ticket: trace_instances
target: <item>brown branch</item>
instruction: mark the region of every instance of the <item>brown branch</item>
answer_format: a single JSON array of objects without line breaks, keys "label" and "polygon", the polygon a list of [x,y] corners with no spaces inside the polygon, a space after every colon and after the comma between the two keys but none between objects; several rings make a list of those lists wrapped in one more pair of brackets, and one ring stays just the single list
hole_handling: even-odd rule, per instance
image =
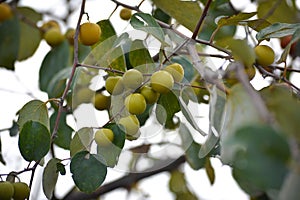
[{"label": "brown branch", "polygon": [[[65,200],[85,200],[97,198],[102,195],[106,193],[110,192],[116,189],[121,188],[129,189],[132,185],[141,180],[160,173],[165,172],[169,172],[176,169],[182,164],[186,161],[185,156],[181,156],[176,160],[165,166],[164,165],[165,163],[163,160],[161,164],[164,166],[164,167],[159,168],[155,167],[154,169],[151,168],[146,170],[146,172],[138,173],[130,173],[112,182],[106,184],[102,186],[97,190],[91,194],[87,194],[82,192],[78,192],[77,190],[73,189],[62,199]],[[170,160],[166,160],[166,162],[170,163]]]}]

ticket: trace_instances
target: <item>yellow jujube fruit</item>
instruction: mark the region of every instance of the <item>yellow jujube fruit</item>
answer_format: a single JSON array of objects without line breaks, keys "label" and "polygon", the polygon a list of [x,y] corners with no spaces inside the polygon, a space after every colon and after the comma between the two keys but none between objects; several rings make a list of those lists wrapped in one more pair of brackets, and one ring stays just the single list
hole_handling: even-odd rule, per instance
[{"label": "yellow jujube fruit", "polygon": [[133,140],[137,139],[140,135],[140,130],[139,132],[140,124],[138,118],[137,119],[136,115],[131,115],[124,117],[120,119],[118,123],[123,126],[120,128],[125,132],[127,140]]},{"label": "yellow jujube fruit", "polygon": [[107,147],[107,146],[111,145],[114,138],[114,134],[112,130],[107,128],[103,128],[97,131],[96,132],[94,137],[95,141],[97,144],[98,145],[103,147]]},{"label": "yellow jujube fruit", "polygon": [[99,25],[94,23],[87,22],[82,24],[81,25],[79,31],[79,38],[80,42],[84,45],[90,46],[95,44],[99,41],[101,34],[101,29]]},{"label": "yellow jujube fruit", "polygon": [[173,63],[173,64],[166,66],[164,70],[170,73],[172,76],[174,80],[174,81],[179,82],[181,82],[184,76],[184,70],[182,66],[178,63]]},{"label": "yellow jujube fruit", "polygon": [[12,184],[14,188],[14,192],[13,199],[16,200],[23,200],[28,198],[30,194],[30,189],[29,187],[26,183],[22,182],[16,182]]},{"label": "yellow jujube fruit", "polygon": [[0,22],[4,21],[12,17],[13,14],[10,6],[6,3],[1,3],[0,6]]},{"label": "yellow jujube fruit", "polygon": [[256,60],[258,64],[264,67],[271,65],[274,61],[275,57],[275,53],[274,53],[273,49],[266,45],[259,45],[255,47]]},{"label": "yellow jujube fruit", "polygon": [[11,182],[6,181],[2,181],[1,183],[0,181],[0,199],[3,200],[11,200],[11,199],[13,196],[14,192],[14,188]]},{"label": "yellow jujube fruit", "polygon": [[146,107],[146,101],[143,95],[142,95],[138,93],[134,93],[129,95],[125,98],[125,106],[129,112],[129,113],[134,114],[141,114],[145,111]]},{"label": "yellow jujube fruit", "polygon": [[174,84],[174,80],[172,76],[169,72],[162,70],[161,70],[152,74],[152,75],[150,79],[151,86],[153,90],[157,91],[157,92],[162,94],[170,92]]},{"label": "yellow jujube fruit", "polygon": [[143,76],[141,72],[135,69],[131,69],[127,71],[123,74],[123,82],[124,86],[131,89],[135,89],[139,87],[142,84],[143,80]]},{"label": "yellow jujube fruit", "polygon": [[127,8],[123,8],[122,10],[121,8],[120,14],[120,18],[124,20],[129,20],[130,19],[132,15],[132,11],[131,10]]}]

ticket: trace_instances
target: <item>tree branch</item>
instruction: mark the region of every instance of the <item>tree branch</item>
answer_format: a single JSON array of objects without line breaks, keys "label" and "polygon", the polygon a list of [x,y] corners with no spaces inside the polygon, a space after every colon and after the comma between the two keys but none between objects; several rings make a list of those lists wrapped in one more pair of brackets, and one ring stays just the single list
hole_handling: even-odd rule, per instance
[{"label": "tree branch", "polygon": [[86,200],[96,198],[104,194],[112,191],[119,188],[123,188],[127,189],[129,188],[135,183],[145,178],[164,172],[171,171],[178,168],[181,164],[185,162],[185,156],[181,156],[176,160],[165,166],[166,161],[168,164],[171,160],[166,160],[159,163],[159,164],[164,167],[159,168],[156,166],[152,168],[145,170],[145,172],[139,173],[130,173],[114,181],[101,186],[99,189],[94,192],[90,194],[88,194],[81,192],[75,191],[75,189],[73,189],[62,199],[65,200]]}]

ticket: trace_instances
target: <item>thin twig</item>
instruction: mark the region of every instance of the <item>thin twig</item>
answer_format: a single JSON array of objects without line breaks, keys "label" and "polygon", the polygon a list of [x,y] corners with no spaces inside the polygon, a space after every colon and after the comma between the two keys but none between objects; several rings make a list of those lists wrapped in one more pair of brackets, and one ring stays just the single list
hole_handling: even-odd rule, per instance
[{"label": "thin twig", "polygon": [[212,2],[212,0],[208,0],[204,8],[201,16],[196,26],[192,36],[191,39],[196,39],[197,36],[199,32],[201,25],[202,25],[205,18],[208,12],[208,10]]}]

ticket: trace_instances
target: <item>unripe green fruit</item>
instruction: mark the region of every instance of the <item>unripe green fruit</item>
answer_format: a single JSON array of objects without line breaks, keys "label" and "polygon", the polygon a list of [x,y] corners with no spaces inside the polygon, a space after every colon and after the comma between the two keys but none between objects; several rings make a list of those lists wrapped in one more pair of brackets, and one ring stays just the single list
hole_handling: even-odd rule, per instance
[{"label": "unripe green fruit", "polygon": [[132,12],[130,9],[124,8],[122,10],[121,8],[120,14],[120,18],[124,20],[129,20],[131,18]]},{"label": "unripe green fruit", "polygon": [[12,184],[13,183],[11,183],[7,181],[2,181],[4,182],[0,182],[0,199],[3,200],[11,200],[11,199],[13,196],[14,192],[14,188]]},{"label": "unripe green fruit", "polygon": [[256,60],[258,64],[264,67],[271,65],[274,61],[275,57],[275,53],[274,53],[273,49],[268,46],[264,45],[259,45],[255,47]]},{"label": "unripe green fruit", "polygon": [[123,82],[124,86],[131,89],[135,89],[139,87],[142,84],[143,80],[143,76],[141,72],[135,69],[131,69],[127,71],[126,71],[123,76]]},{"label": "unripe green fruit", "polygon": [[16,200],[24,200],[28,198],[30,193],[30,189],[26,183],[22,182],[16,182],[12,184],[14,188],[14,192],[13,199]]},{"label": "unripe green fruit", "polygon": [[157,102],[157,101],[159,97],[159,93],[155,91],[149,86],[144,86],[141,90],[140,92],[144,97],[146,101],[147,104],[152,104],[156,102]]},{"label": "unripe green fruit", "polygon": [[94,23],[87,22],[82,24],[81,25],[79,31],[79,39],[82,44],[89,46],[96,44],[99,40],[101,35],[101,30],[100,26]]},{"label": "unripe green fruit", "polygon": [[111,100],[110,96],[107,96],[101,93],[97,93],[94,98],[94,105],[97,110],[103,110],[108,109],[110,108]]},{"label": "unripe green fruit", "polygon": [[174,80],[174,81],[179,82],[181,82],[184,76],[184,71],[183,67],[179,64],[177,63],[173,63],[173,64],[166,66],[164,70],[170,73],[172,76]]},{"label": "unripe green fruit", "polygon": [[105,82],[105,87],[108,92],[113,95],[117,95],[121,94],[124,90],[124,88],[123,81],[121,76],[111,76],[107,78]]},{"label": "unripe green fruit", "polygon": [[75,34],[75,30],[76,29],[70,28],[66,31],[65,36],[67,39],[70,45],[74,45],[74,38]]},{"label": "unripe green fruit", "polygon": [[8,5],[10,4],[4,3],[0,3],[0,22],[1,22],[10,18],[11,18],[13,14],[10,6]]},{"label": "unripe green fruit", "polygon": [[118,123],[124,127],[120,127],[125,129],[122,130],[126,133],[126,138],[129,140],[133,140],[137,139],[140,135],[140,134],[139,130],[140,126],[138,118],[134,115],[130,115],[125,117],[124,117],[120,119]]},{"label": "unripe green fruit", "polygon": [[129,112],[129,113],[134,114],[141,114],[145,111],[146,107],[146,101],[143,95],[142,95],[138,93],[134,93],[129,95],[125,98],[125,106]]},{"label": "unripe green fruit", "polygon": [[107,128],[103,128],[97,131],[96,132],[94,137],[95,141],[97,144],[98,145],[103,147],[107,147],[107,146],[111,145],[114,138],[114,134],[112,130]]},{"label": "unripe green fruit", "polygon": [[45,31],[44,37],[45,41],[52,47],[53,47],[57,46],[63,42],[65,38],[63,34],[61,33],[60,29],[56,28],[53,28],[49,29],[46,33]]},{"label": "unripe green fruit", "polygon": [[152,89],[162,94],[170,92],[174,84],[174,80],[172,76],[169,72],[162,70],[161,70],[152,74],[150,81]]}]

